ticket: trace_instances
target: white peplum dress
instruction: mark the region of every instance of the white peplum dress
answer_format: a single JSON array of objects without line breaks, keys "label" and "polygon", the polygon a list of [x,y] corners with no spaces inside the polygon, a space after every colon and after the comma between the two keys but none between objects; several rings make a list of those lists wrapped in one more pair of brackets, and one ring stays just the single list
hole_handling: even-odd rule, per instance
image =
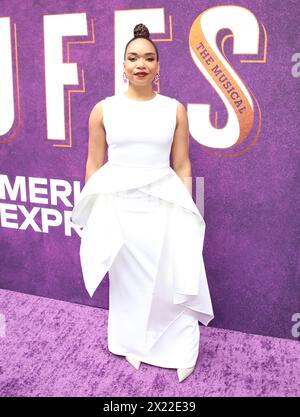
[{"label": "white peplum dress", "polygon": [[187,188],[169,164],[170,152],[176,124],[177,99],[160,94],[149,100],[141,101],[130,99],[123,93],[102,99],[103,119],[108,147],[108,161],[88,179],[75,202],[72,214],[72,222],[82,227],[80,258],[85,286],[91,298],[108,271],[109,278],[109,308],[107,334],[109,351],[117,355],[129,355],[145,363],[166,368],[187,368],[195,365],[199,352],[200,330],[198,321],[207,326],[214,316],[202,253],[205,230],[205,223]]}]

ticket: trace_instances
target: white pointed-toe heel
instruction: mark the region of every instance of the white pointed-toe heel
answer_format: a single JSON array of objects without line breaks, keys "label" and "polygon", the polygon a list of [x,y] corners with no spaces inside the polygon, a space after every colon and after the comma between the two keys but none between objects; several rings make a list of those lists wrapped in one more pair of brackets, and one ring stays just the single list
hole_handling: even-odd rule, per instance
[{"label": "white pointed-toe heel", "polygon": [[141,362],[138,360],[130,356],[126,356],[126,360],[136,369],[138,370],[140,366]]},{"label": "white pointed-toe heel", "polygon": [[195,368],[195,366],[194,366],[190,368],[179,368],[177,369],[177,373],[179,381],[180,382],[181,382],[186,379],[189,375],[191,375]]}]

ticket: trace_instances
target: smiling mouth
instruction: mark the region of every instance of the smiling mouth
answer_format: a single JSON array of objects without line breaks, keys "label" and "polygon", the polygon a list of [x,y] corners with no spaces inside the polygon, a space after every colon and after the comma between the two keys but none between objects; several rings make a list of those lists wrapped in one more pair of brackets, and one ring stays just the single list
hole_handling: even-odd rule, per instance
[{"label": "smiling mouth", "polygon": [[148,73],[143,72],[138,72],[140,73],[136,73],[133,75],[144,76],[148,75]]}]

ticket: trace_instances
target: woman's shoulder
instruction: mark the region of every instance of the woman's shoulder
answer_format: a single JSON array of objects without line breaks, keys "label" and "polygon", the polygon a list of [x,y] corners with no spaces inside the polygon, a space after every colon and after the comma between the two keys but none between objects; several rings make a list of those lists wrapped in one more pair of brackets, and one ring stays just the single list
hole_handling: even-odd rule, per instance
[{"label": "woman's shoulder", "polygon": [[96,108],[100,110],[100,111],[104,111],[104,107],[105,108],[114,100],[115,96],[113,95],[111,96],[106,96],[101,99],[95,103],[94,102],[93,108]]},{"label": "woman's shoulder", "polygon": [[91,110],[91,114],[96,113],[97,113],[100,118],[102,119],[104,113],[111,107],[113,107],[109,104],[114,101],[113,100],[115,96],[114,95],[110,96],[106,96],[99,100],[95,103],[92,106]]},{"label": "woman's shoulder", "polygon": [[175,109],[177,118],[181,116],[180,115],[186,111],[185,108],[185,107],[181,102],[180,100],[173,96],[161,95],[162,99],[162,103],[166,103],[164,104],[170,103],[170,107],[172,107],[172,109]]}]

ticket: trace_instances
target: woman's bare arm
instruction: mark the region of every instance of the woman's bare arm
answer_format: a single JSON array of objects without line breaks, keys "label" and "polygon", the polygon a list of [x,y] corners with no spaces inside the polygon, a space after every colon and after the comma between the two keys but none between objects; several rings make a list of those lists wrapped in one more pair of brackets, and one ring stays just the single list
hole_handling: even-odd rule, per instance
[{"label": "woman's bare arm", "polygon": [[93,173],[94,173],[104,164],[105,156],[107,149],[106,134],[103,122],[103,114],[101,100],[93,108],[90,114],[89,119],[89,134],[88,153],[86,165],[85,184]]},{"label": "woman's bare arm", "polygon": [[191,165],[189,157],[189,129],[187,113],[185,108],[182,103],[178,103],[177,110],[176,118],[177,122],[176,126],[171,150],[171,154],[173,169],[182,180],[188,189],[191,195],[192,193],[192,174]]}]

